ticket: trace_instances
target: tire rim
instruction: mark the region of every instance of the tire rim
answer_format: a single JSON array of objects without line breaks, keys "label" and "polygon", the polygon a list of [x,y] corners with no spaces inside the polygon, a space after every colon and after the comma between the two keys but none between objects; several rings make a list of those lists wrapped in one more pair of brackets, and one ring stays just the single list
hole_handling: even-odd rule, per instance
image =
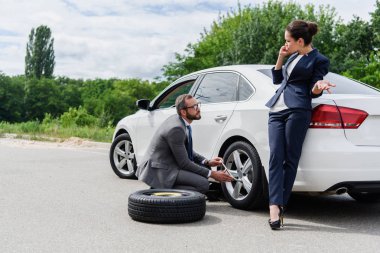
[{"label": "tire rim", "polygon": [[120,141],[115,147],[113,154],[113,159],[116,167],[119,171],[122,174],[126,176],[130,176],[134,174],[135,170],[134,168],[135,160],[135,156],[133,148],[132,142],[128,140],[124,140],[126,141]]},{"label": "tire rim", "polygon": [[238,181],[226,182],[225,185],[228,192],[231,197],[236,200],[241,200],[247,197],[250,192],[251,192],[253,179],[254,178],[252,161],[247,153],[241,149],[237,149],[231,153],[228,157],[226,161],[226,165],[229,170],[234,177],[238,179]]},{"label": "tire rim", "polygon": [[184,196],[183,194],[176,192],[155,192],[148,195],[152,196],[165,197],[177,197]]}]

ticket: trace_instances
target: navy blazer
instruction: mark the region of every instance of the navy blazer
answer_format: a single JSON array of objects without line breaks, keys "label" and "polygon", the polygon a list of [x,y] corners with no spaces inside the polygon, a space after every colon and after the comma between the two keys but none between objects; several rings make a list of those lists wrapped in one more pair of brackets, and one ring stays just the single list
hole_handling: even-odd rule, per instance
[{"label": "navy blazer", "polygon": [[321,96],[323,92],[317,95],[313,94],[311,91],[314,85],[318,80],[322,80],[324,76],[328,73],[329,61],[326,57],[319,53],[317,49],[313,49],[310,53],[304,55],[295,66],[288,79],[286,68],[298,56],[298,52],[291,55],[286,63],[281,70],[276,70],[272,67],[273,84],[281,84],[280,88],[276,92],[276,93],[265,105],[270,108],[274,106],[279,97],[282,92],[284,93],[284,101],[287,107],[292,109],[295,108],[300,108],[310,110],[312,109],[311,104],[311,99]]}]

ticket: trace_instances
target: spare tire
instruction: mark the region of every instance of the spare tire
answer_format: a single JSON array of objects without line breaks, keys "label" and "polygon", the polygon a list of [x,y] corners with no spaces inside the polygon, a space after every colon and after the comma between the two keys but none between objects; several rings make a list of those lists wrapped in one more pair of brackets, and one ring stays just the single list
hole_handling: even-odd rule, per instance
[{"label": "spare tire", "polygon": [[202,194],[194,191],[170,189],[150,189],[146,190],[143,190],[133,193],[129,196],[128,207],[128,213],[133,220],[152,223],[181,223],[197,221],[204,217],[206,210],[205,196]]}]

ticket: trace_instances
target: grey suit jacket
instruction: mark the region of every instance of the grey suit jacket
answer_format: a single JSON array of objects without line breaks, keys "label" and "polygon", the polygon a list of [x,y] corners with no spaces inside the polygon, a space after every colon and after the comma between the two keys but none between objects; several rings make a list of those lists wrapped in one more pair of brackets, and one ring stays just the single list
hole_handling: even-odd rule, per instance
[{"label": "grey suit jacket", "polygon": [[160,127],[154,135],[149,148],[136,171],[136,176],[145,183],[155,188],[172,188],[175,183],[179,170],[187,170],[198,174],[207,178],[209,170],[203,166],[200,165],[205,158],[193,151],[194,162],[189,159],[186,147],[187,140],[185,123],[181,117],[177,115],[173,115],[163,122]]}]

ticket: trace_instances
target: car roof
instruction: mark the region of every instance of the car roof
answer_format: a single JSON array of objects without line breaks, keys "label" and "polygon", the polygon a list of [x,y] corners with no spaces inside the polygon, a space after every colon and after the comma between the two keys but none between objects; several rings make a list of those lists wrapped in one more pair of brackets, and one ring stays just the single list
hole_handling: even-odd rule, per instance
[{"label": "car roof", "polygon": [[219,71],[234,71],[242,73],[243,75],[245,74],[252,73],[252,71],[256,71],[262,69],[270,69],[274,66],[272,65],[258,64],[247,64],[243,65],[232,65],[216,67],[206,69],[191,73],[183,77],[193,76],[192,75],[200,74],[208,72]]}]

